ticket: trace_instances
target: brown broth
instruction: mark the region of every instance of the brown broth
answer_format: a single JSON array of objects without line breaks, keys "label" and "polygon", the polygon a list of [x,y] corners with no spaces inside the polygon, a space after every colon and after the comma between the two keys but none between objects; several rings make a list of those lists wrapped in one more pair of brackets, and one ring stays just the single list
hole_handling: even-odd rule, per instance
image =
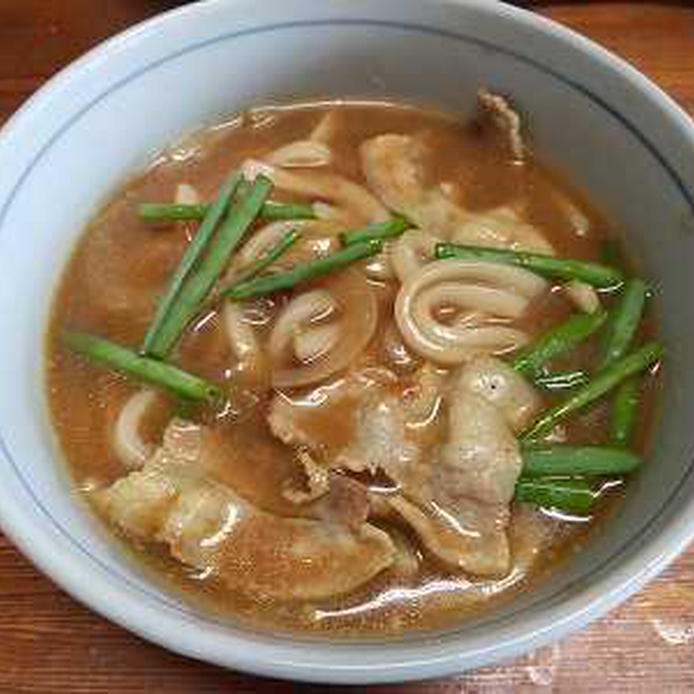
[{"label": "brown broth", "polygon": [[[160,155],[145,172],[124,184],[91,222],[65,269],[55,298],[47,342],[47,386],[52,419],[62,451],[78,489],[106,485],[127,472],[108,444],[117,411],[138,387],[128,379],[70,354],[61,346],[60,332],[67,327],[101,334],[125,344],[138,345],[152,317],[156,299],[176,265],[194,229],[191,225],[152,226],[139,222],[134,209],[140,201],[171,201],[178,183],[186,181],[210,199],[227,172],[248,156],[260,155],[287,142],[305,137],[329,107],[337,110],[338,124],[333,171],[363,182],[356,147],[367,137],[387,132],[420,133],[434,152],[426,167],[432,182],[455,181],[455,193],[469,209],[485,209],[517,198],[524,202],[529,220],[538,225],[562,255],[598,260],[602,238],[614,233],[609,223],[578,193],[544,165],[531,158],[523,168],[509,164],[489,139],[475,127],[464,127],[450,115],[393,104],[348,104],[255,109],[221,126],[197,133]],[[418,548],[419,569],[412,576],[396,564],[349,596],[300,605],[258,600],[231,592],[218,582],[172,560],[161,547],[130,547],[139,562],[204,610],[256,626],[347,635],[377,635],[445,626],[477,614],[533,585],[585,542],[623,492],[621,487],[608,495],[588,523],[563,522],[538,511],[515,507],[512,533],[546,533],[550,538],[542,557],[530,571],[519,570],[500,582],[480,582],[446,571]],[[214,429],[213,445],[224,451],[226,465],[214,471],[216,478],[265,511],[287,515],[298,512],[281,494],[284,482],[297,476],[294,453],[272,436],[265,420],[268,396],[240,389],[225,412],[198,413]],[[203,376],[231,384],[240,380],[213,309],[185,334],[179,364]],[[608,403],[600,403],[565,425],[568,442],[598,443],[608,439]],[[552,291],[535,304],[522,321],[524,328],[537,335],[568,315],[572,307],[558,291]],[[176,406],[165,394],[145,423],[145,438],[155,444]],[[646,377],[643,386],[644,396],[638,447],[645,447],[647,424],[653,421],[657,379]],[[553,365],[559,368],[588,368],[595,358],[598,343],[593,339]],[[591,222],[589,235],[572,234],[561,196],[570,201]],[[349,427],[319,413],[312,424],[320,431],[333,431],[334,447],[350,436]],[[377,368],[382,360],[382,346],[377,338],[359,362]],[[396,523],[388,530],[417,547],[408,528]],[[381,291],[381,312],[387,313],[394,297],[392,288]],[[409,375],[404,369],[394,387],[399,394],[407,391]]]}]

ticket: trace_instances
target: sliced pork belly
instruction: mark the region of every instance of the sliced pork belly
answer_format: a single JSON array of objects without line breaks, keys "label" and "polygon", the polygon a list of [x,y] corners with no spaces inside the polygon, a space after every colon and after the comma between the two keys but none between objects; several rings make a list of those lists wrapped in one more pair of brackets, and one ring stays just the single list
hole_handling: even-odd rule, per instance
[{"label": "sliced pork belly", "polygon": [[508,248],[554,254],[552,246],[536,228],[522,220],[513,208],[507,207],[476,213],[470,212],[453,202],[439,186],[425,187],[425,163],[428,152],[427,147],[417,136],[389,133],[366,140],[360,147],[361,163],[369,186],[386,206],[408,217],[419,229],[435,239],[442,239],[481,246]]},{"label": "sliced pork belly", "polygon": [[429,442],[434,427],[440,378],[429,367],[420,369],[405,393],[398,393],[380,384],[366,381],[353,375],[333,384],[315,389],[307,395],[295,398],[280,393],[274,399],[267,419],[274,434],[286,444],[306,448],[328,468],[357,472],[382,473],[403,488],[417,492],[428,476],[428,464],[422,461],[422,454]]},{"label": "sliced pork belly", "polygon": [[[315,390],[296,401],[280,394],[272,404],[269,417],[270,428],[284,443],[306,448],[329,468],[357,472],[383,472],[396,483],[394,493],[370,497],[367,513],[377,516],[396,515],[413,529],[425,548],[450,568],[478,575],[502,575],[509,570],[510,556],[506,528],[510,515],[509,508],[523,461],[509,422],[521,422],[527,416],[524,390],[530,387],[496,359],[479,359],[468,364],[450,376],[449,388],[444,387],[445,374],[426,364],[417,371],[411,388],[398,396],[386,387],[365,384],[354,378]],[[448,435],[443,446],[436,446],[434,437],[423,436],[419,428],[440,427],[442,417],[436,417],[443,397]],[[330,509],[326,496],[318,501]]]},{"label": "sliced pork belly", "polygon": [[521,470],[522,462],[518,444],[500,408],[469,388],[467,379],[458,374],[448,405],[448,437],[431,472],[430,490],[431,496],[427,501],[416,503],[404,497],[396,497],[390,500],[391,505],[404,521],[410,524],[428,550],[448,566],[478,575],[504,575],[510,568],[510,553],[506,529],[509,519],[509,505],[514,495],[515,483]]},{"label": "sliced pork belly", "polygon": [[522,220],[514,209],[507,207],[476,213],[469,212],[451,200],[439,186],[425,187],[425,162],[428,151],[425,144],[417,136],[398,134],[384,134],[365,141],[360,148],[362,167],[370,187],[387,207],[408,217],[421,230],[435,239],[452,240],[456,242],[484,246],[508,248],[554,254],[552,246],[536,228]]},{"label": "sliced pork belly", "polygon": [[490,356],[474,358],[463,366],[459,372],[455,389],[477,394],[500,410],[507,422],[515,432],[520,432],[532,421],[542,407],[542,400],[539,394],[531,384],[504,361]]},{"label": "sliced pork belly", "polygon": [[478,91],[478,101],[483,119],[488,121],[499,133],[512,158],[516,161],[521,162],[525,159],[525,145],[522,138],[521,127],[521,120],[518,114],[511,106],[508,100],[502,96],[483,88]]},{"label": "sliced pork belly", "polygon": [[201,463],[203,428],[181,421],[174,421],[167,431],[163,445],[142,469],[118,480],[110,487],[96,493],[95,501],[109,520],[138,541],[165,543],[175,558],[194,567],[214,572],[233,590],[285,600],[322,598],[348,592],[364,583],[392,563],[396,550],[385,532],[363,522],[356,522],[349,526],[340,522],[276,516],[257,509],[226,486],[207,476]]},{"label": "sliced pork belly", "polygon": [[504,530],[508,514],[501,506],[487,506],[468,499],[454,508],[450,506],[446,509],[433,502],[424,504],[416,503],[400,495],[396,495],[388,500],[392,508],[415,532],[426,550],[450,568],[481,576],[506,574],[510,558],[508,542]]},{"label": "sliced pork belly", "polygon": [[368,488],[359,482],[339,473],[329,472],[329,487],[327,493],[312,504],[309,508],[310,515],[318,519],[357,528],[367,520],[371,512],[371,501]]},{"label": "sliced pork belly", "polygon": [[516,480],[521,471],[522,463],[518,444],[500,410],[477,394],[464,391],[455,396],[449,407],[449,438],[442,448],[439,463],[434,470],[434,487],[437,493],[436,498],[445,504],[450,501],[455,504],[462,498],[470,498],[483,503],[508,505],[513,497]]}]

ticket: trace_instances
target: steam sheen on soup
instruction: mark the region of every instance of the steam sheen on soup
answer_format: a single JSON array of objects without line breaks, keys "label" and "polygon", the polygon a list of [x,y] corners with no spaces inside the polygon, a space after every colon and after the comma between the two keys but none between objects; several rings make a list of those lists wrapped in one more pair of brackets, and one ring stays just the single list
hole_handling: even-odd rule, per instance
[{"label": "steam sheen on soup", "polygon": [[337,102],[256,108],[166,148],[145,171],[123,185],[90,222],[59,282],[47,342],[47,388],[52,420],[75,484],[100,519],[143,565],[202,608],[257,626],[339,634],[393,633],[451,625],[535,585],[568,553],[580,550],[593,527],[623,492],[625,478],[638,464],[652,414],[660,351],[644,313],[647,285],[629,272],[608,222],[533,155],[508,100],[481,89],[479,115],[473,120],[396,103]]}]

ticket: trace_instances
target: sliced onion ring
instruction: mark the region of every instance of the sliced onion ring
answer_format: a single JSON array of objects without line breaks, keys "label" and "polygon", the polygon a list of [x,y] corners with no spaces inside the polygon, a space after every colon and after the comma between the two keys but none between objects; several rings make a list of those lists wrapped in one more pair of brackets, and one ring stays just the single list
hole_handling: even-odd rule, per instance
[{"label": "sliced onion ring", "polygon": [[320,382],[349,367],[364,350],[371,340],[375,332],[378,318],[378,302],[373,290],[362,273],[352,268],[349,268],[327,277],[322,287],[336,302],[340,316],[340,325],[345,327],[335,347],[323,356],[310,363],[295,367],[287,367],[287,350],[270,349],[273,366],[271,377],[272,385],[281,388],[293,388]]}]

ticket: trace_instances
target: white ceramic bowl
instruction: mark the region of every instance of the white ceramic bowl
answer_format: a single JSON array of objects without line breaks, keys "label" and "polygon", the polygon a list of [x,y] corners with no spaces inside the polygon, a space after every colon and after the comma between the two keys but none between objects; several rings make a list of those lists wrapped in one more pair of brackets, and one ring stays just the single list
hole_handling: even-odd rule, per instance
[{"label": "white ceramic bowl", "polygon": [[[0,353],[2,384],[0,391],[0,512],[3,528],[34,563],[79,600],[128,629],[176,651],[225,666],[278,677],[328,682],[375,682],[434,677],[510,657],[565,635],[617,604],[657,572],[692,540],[694,383],[692,374],[694,150],[693,124],[669,98],[631,67],[587,40],[535,15],[494,2],[401,0],[397,2],[345,0],[223,0],[190,5],[140,25],[103,44],[59,74],[17,113],[0,136]],[[151,583],[101,536],[75,499],[59,464],[47,420],[42,384],[42,341],[51,294],[62,266],[84,223],[112,188],[162,146],[185,131],[247,105],[278,100],[333,96],[391,97],[438,102],[451,109],[470,112],[479,83],[513,94],[531,126],[535,147],[578,182],[628,232],[629,243],[657,290],[667,356],[664,377],[664,414],[644,469],[631,486],[628,498],[601,535],[542,586],[500,610],[452,631],[396,643],[308,642],[241,630],[198,614]]]}]

